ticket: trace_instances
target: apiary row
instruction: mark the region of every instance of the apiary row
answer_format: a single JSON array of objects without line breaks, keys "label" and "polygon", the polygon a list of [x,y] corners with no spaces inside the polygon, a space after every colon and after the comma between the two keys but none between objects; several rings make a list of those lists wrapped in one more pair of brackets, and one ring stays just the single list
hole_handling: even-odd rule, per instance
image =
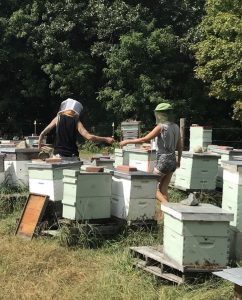
[{"label": "apiary row", "polygon": [[132,172],[124,172],[108,169],[104,172],[87,172],[84,167],[81,162],[64,162],[56,164],[40,163],[41,164],[32,163],[28,164],[29,172],[29,188],[30,192],[44,194],[48,195],[53,202],[61,202],[63,206],[62,217],[75,220],[104,219],[113,216],[123,219],[129,220],[154,219],[155,213],[155,198],[157,182],[157,176],[150,173],[140,171]]}]

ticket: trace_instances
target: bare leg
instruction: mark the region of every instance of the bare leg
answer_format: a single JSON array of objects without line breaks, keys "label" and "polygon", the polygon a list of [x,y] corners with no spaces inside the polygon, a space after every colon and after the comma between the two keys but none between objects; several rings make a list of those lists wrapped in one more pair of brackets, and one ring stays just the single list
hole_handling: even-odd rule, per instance
[{"label": "bare leg", "polygon": [[168,174],[167,174],[163,177],[159,187],[159,190],[164,200],[164,202],[168,202],[168,188],[173,172],[172,172]]}]

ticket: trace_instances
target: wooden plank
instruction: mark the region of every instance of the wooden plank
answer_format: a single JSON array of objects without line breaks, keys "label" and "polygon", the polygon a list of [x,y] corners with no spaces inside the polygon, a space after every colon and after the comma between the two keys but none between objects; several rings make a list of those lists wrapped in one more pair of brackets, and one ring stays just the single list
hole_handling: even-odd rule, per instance
[{"label": "wooden plank", "polygon": [[135,266],[142,269],[143,270],[155,275],[161,278],[180,284],[184,282],[183,278],[172,273],[163,273],[161,268],[156,266],[146,266],[144,261],[140,260],[136,262]]},{"label": "wooden plank", "polygon": [[32,192],[29,196],[27,200],[18,224],[16,230],[15,235],[17,235],[27,239],[31,240],[35,232],[37,226],[41,220],[48,203],[48,196],[44,195],[36,194],[32,194]]},{"label": "wooden plank", "polygon": [[161,251],[158,250],[154,248],[147,246],[143,246],[139,247],[130,247],[131,250],[138,253],[148,257],[158,262],[166,265],[170,267],[178,270],[182,272],[184,271],[184,267],[178,264],[172,260]]},{"label": "wooden plank", "polygon": [[144,256],[144,261],[147,261],[147,257],[157,262],[174,269],[184,273],[192,272],[195,273],[209,273],[214,271],[218,271],[222,270],[225,266],[219,266],[215,265],[215,266],[211,265],[211,266],[190,265],[181,265],[176,262],[170,258],[170,257],[163,253],[163,250],[161,246],[160,249],[155,249],[154,247],[148,246],[143,246],[139,247],[130,247],[130,248],[134,253],[138,253]]}]

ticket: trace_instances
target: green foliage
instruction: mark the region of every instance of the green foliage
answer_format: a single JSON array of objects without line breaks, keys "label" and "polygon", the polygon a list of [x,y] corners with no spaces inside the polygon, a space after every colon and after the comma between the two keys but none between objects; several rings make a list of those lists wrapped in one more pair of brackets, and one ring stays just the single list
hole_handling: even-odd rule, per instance
[{"label": "green foliage", "polygon": [[132,32],[121,37],[120,44],[113,47],[111,52],[106,55],[107,61],[107,67],[104,71],[108,81],[106,87],[99,92],[99,100],[106,102],[107,109],[111,109],[117,114],[118,112],[120,118],[131,116],[144,119],[151,114],[151,106],[155,107],[159,103],[165,99],[174,100],[175,89],[172,91],[171,87],[174,86],[174,76],[177,76],[177,72],[183,72],[184,68],[183,64],[179,62],[181,56],[179,52],[179,45],[177,37],[173,33],[171,28],[156,29],[152,25],[144,32]]},{"label": "green foliage", "polygon": [[91,141],[85,141],[85,143],[81,146],[81,150],[83,150],[93,153],[98,153],[102,150],[101,149],[95,142]]},{"label": "green foliage", "polygon": [[206,13],[194,36],[195,45],[193,47],[198,65],[195,70],[198,78],[208,85],[210,95],[220,99],[229,101],[234,104],[234,114],[238,119],[241,118],[242,100],[241,82],[242,78],[242,55],[241,44],[242,40],[241,35],[242,26],[241,11],[242,10],[240,1],[227,1],[229,0],[222,1],[208,0],[206,3]]}]

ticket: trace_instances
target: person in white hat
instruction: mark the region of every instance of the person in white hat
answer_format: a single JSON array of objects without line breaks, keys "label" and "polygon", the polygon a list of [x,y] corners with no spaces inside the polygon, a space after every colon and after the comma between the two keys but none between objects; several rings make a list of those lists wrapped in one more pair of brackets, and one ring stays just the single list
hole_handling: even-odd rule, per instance
[{"label": "person in white hat", "polygon": [[114,139],[111,137],[103,137],[91,134],[84,128],[83,124],[79,121],[79,116],[83,108],[82,104],[74,99],[69,98],[61,103],[59,111],[57,115],[41,133],[39,137],[38,146],[41,150],[44,136],[50,132],[54,128],[56,128],[56,137],[54,147],[54,156],[64,158],[79,159],[79,154],[76,142],[77,136],[78,133],[84,137],[85,139],[97,142],[105,142],[109,144],[113,143]]},{"label": "person in white hat", "polygon": [[[182,153],[182,148],[180,132],[179,126],[173,122],[173,110],[172,105],[166,102],[162,102],[155,108],[155,112],[156,122],[157,126],[150,132],[145,136],[140,138],[134,139],[124,140],[120,142],[120,146],[122,147],[128,144],[136,144],[145,143],[155,138],[157,139],[157,154],[156,161],[154,169],[154,173],[160,175],[160,179],[159,186],[157,190],[156,197],[159,201],[163,203],[168,201],[168,187],[173,173],[177,167],[180,167],[180,161]],[[179,151],[176,158],[175,150]]]}]

